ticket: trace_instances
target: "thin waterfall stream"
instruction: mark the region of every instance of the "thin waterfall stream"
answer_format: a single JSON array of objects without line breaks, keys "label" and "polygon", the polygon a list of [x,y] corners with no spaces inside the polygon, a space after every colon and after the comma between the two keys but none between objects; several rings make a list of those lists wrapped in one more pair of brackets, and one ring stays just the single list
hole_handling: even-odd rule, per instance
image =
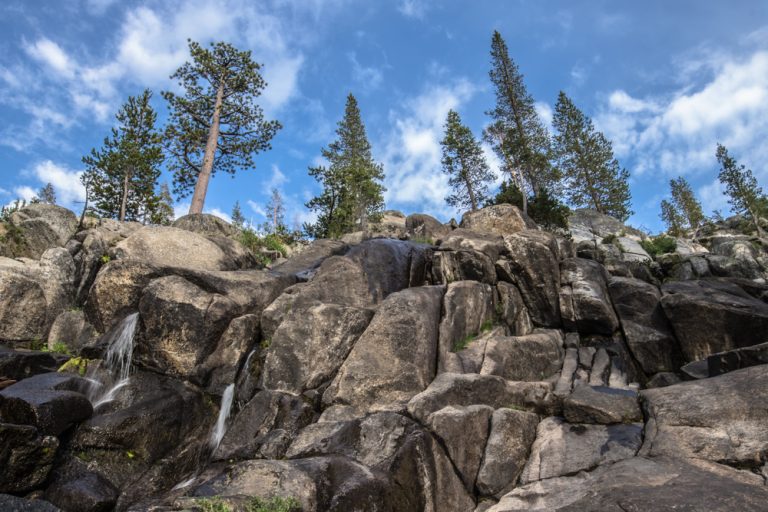
[{"label": "thin waterfall stream", "polygon": [[104,358],[104,365],[108,375],[105,382],[92,378],[88,380],[93,384],[89,390],[88,397],[95,409],[104,404],[113,401],[117,395],[117,392],[129,383],[131,365],[134,347],[134,337],[139,317],[139,313],[133,313],[124,318],[109,340],[107,351]]}]

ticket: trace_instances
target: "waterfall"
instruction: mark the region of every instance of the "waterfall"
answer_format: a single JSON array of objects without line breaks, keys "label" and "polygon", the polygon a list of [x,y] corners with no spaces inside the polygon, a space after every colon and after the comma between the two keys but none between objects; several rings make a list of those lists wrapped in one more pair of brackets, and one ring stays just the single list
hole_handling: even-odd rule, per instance
[{"label": "waterfall", "polygon": [[228,385],[223,394],[219,413],[215,427],[210,438],[210,446],[212,451],[216,450],[224,436],[226,432],[226,423],[230,413],[233,401],[235,383]]},{"label": "waterfall", "polygon": [[113,401],[119,390],[127,385],[129,381],[130,369],[134,346],[134,336],[139,317],[139,313],[134,313],[124,318],[109,340],[106,354],[104,360],[104,365],[109,374],[108,382],[98,382],[98,385],[90,388],[88,395],[95,409],[101,405]]}]

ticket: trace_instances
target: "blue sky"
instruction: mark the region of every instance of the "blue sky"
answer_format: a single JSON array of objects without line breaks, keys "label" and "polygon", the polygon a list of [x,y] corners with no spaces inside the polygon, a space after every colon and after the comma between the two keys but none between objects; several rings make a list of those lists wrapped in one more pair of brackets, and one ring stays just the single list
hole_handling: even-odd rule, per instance
[{"label": "blue sky", "polygon": [[668,192],[668,179],[684,174],[708,210],[728,208],[716,179],[715,144],[719,141],[754,171],[765,188],[768,181],[768,2],[740,0],[735,8],[723,2],[693,0],[629,2],[604,1],[262,0],[117,1],[113,0],[3,0],[0,13],[0,203],[28,196],[47,182],[55,184],[61,204],[77,210],[83,193],[78,180],[82,156],[101,144],[122,101],[148,87],[155,92],[154,105],[163,124],[167,109],[159,93],[174,86],[168,77],[187,57],[186,38],[205,42],[224,40],[251,50],[269,84],[260,101],[268,116],[283,123],[270,151],[257,156],[255,169],[244,169],[233,178],[220,174],[211,181],[205,209],[226,216],[238,199],[247,218],[259,223],[272,186],[280,189],[287,200],[289,224],[312,219],[302,204],[320,190],[305,170],[319,162],[320,149],[332,141],[349,91],[357,96],[376,159],[384,163],[387,207],[408,213],[425,211],[445,221],[458,214],[446,205],[447,178],[439,172],[439,142],[447,110],[456,109],[478,137],[489,118],[483,113],[494,105],[488,78],[490,40],[493,30],[500,30],[544,118],[549,118],[559,90],[563,89],[613,142],[616,155],[631,174],[634,214],[629,223],[660,231],[659,202]]}]

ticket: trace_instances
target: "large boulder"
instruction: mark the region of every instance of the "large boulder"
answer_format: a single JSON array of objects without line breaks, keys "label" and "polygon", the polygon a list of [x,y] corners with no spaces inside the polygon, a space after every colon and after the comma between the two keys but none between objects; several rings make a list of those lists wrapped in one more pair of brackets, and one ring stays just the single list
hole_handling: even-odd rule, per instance
[{"label": "large boulder", "polygon": [[111,251],[111,255],[116,259],[133,259],[159,266],[183,268],[214,271],[219,270],[235,270],[243,267],[239,259],[240,254],[233,254],[205,236],[183,229],[161,226],[146,226],[135,232],[115,246]]},{"label": "large boulder", "polygon": [[63,312],[56,317],[48,333],[48,348],[52,350],[57,343],[62,343],[68,347],[72,353],[78,353],[80,349],[88,345],[97,337],[97,333],[91,324],[85,318],[85,313],[81,310],[71,310]]},{"label": "large boulder", "polygon": [[349,246],[340,240],[318,239],[311,242],[311,244],[296,255],[291,257],[286,261],[272,267],[273,270],[286,274],[292,274],[297,276],[301,280],[307,280],[312,276],[323,261],[329,257],[344,254],[349,250]]},{"label": "large boulder", "polygon": [[520,336],[530,334],[533,329],[533,325],[521,294],[515,285],[510,283],[501,281],[497,285],[498,300],[497,311],[499,318],[506,326],[508,334],[515,336]]},{"label": "large boulder", "polygon": [[46,501],[38,499],[26,499],[7,494],[0,494],[0,510],[11,512],[61,512],[61,509]]},{"label": "large boulder", "polygon": [[534,325],[542,327],[560,327],[559,293],[560,285],[559,252],[557,243],[554,236],[542,231],[527,230],[503,237],[509,256],[495,262],[499,279],[516,285],[522,296]]},{"label": "large boulder", "polygon": [[535,438],[539,417],[533,413],[507,408],[501,408],[494,411],[491,418],[489,436],[486,444],[482,463],[477,478],[476,487],[481,495],[499,497],[513,488],[523,470]]},{"label": "large boulder", "polygon": [[374,314],[370,309],[343,306],[332,304],[316,303],[310,307],[293,309],[288,312],[270,339],[262,376],[263,386],[267,389],[298,393],[319,387],[330,382],[349,354],[358,338],[365,330]]},{"label": "large boulder", "polygon": [[666,283],[662,288],[663,296],[661,300],[662,307],[672,326],[686,361],[702,360],[711,354],[762,343],[768,340],[768,305],[752,297],[737,285],[723,281],[713,281],[704,280],[700,281]]},{"label": "large boulder", "polygon": [[676,371],[679,367],[681,359],[680,350],[669,323],[660,304],[661,293],[656,286],[634,278],[612,277],[608,284],[610,295],[621,323],[621,327],[630,350],[644,372],[649,376],[658,372]]},{"label": "large boulder", "polygon": [[206,236],[222,236],[227,237],[236,235],[236,229],[230,224],[221,218],[211,214],[200,213],[198,214],[189,214],[178,218],[172,223],[172,227],[188,231]]},{"label": "large boulder", "polygon": [[457,281],[468,280],[478,281],[493,285],[497,281],[494,263],[488,256],[478,251],[472,250],[458,250],[456,251],[436,251],[433,256],[431,277],[434,284],[449,284]]},{"label": "large boulder", "polygon": [[358,340],[334,380],[323,395],[323,401],[327,404],[339,403],[353,406],[363,410],[402,410],[409,399],[426,388],[434,377],[436,371],[438,336],[438,324],[440,317],[443,292],[442,287],[421,287],[408,289],[391,295],[380,304],[376,313],[368,327]]},{"label": "large boulder", "polygon": [[0,391],[0,418],[9,423],[34,426],[44,434],[58,435],[74,424],[89,418],[93,411],[91,403],[81,392],[87,389],[86,381],[75,376],[61,373],[47,373],[28,378]]},{"label": "large boulder", "polygon": [[648,416],[645,439],[642,451],[643,455],[699,458],[744,467],[755,467],[761,465],[768,450],[768,431],[765,427],[768,417],[768,365],[760,365],[736,371],[717,377],[648,390],[642,392]]},{"label": "large boulder", "polygon": [[[448,285],[443,301],[442,311],[443,316],[440,322],[438,368],[438,372],[478,372],[480,368],[469,368],[461,354],[481,332],[485,328],[489,327],[494,317],[494,296],[493,289],[490,285],[472,281],[460,281]],[[482,362],[482,354],[479,361]]]},{"label": "large boulder", "polygon": [[406,232],[411,240],[418,242],[433,243],[439,239],[443,238],[451,231],[450,227],[443,224],[435,218],[425,214],[413,214],[406,217],[405,226]]},{"label": "large boulder", "polygon": [[589,472],[581,472],[574,475],[538,481],[515,489],[501,499],[499,503],[489,508],[486,512],[514,512],[543,511],[552,512],[615,511],[652,512],[663,510],[680,510],[718,512],[729,512],[735,510],[754,512],[763,511],[768,497],[768,490],[762,485],[762,478],[721,465],[691,460],[687,461],[660,457],[654,458],[633,457],[611,464],[600,466]]},{"label": "large boulder", "polygon": [[460,226],[462,228],[480,233],[498,235],[509,235],[527,229],[536,229],[535,223],[520,211],[517,207],[510,204],[498,204],[477,210],[465,213],[462,217]]},{"label": "large boulder", "polygon": [[63,247],[74,234],[77,228],[77,218],[74,213],[60,206],[42,203],[30,204],[10,215],[9,222],[22,231],[24,251],[14,256],[24,256],[36,259],[40,257],[46,250],[57,247]]},{"label": "large boulder", "polygon": [[519,382],[507,381],[500,377],[489,375],[444,373],[438,375],[425,390],[412,398],[408,404],[408,413],[423,423],[427,423],[429,415],[448,406],[488,405],[495,409],[506,407],[513,407],[547,414],[558,411],[557,399],[552,392],[552,385],[547,382]]},{"label": "large boulder", "polygon": [[530,457],[520,479],[522,484],[575,473],[584,470],[588,470],[596,466],[634,457],[640,448],[642,442],[643,424],[596,425],[570,424],[557,417],[550,417],[541,421],[538,426],[536,440],[532,447]]},{"label": "large boulder", "polygon": [[501,236],[493,234],[481,233],[461,228],[457,228],[444,237],[440,242],[440,249],[453,251],[464,250],[471,250],[483,253],[495,262],[502,255],[506,253],[504,242]]},{"label": "large boulder", "polygon": [[54,372],[69,358],[67,357],[61,357],[49,352],[43,352],[28,350],[11,350],[0,346],[0,378],[11,379],[9,380],[17,381],[40,374]]},{"label": "large boulder", "polygon": [[33,426],[4,423],[0,423],[0,464],[4,470],[0,474],[0,492],[24,492],[32,490],[44,484],[52,467],[59,442],[55,436],[43,435]]},{"label": "large boulder", "polygon": [[641,422],[643,418],[638,401],[638,395],[636,391],[597,386],[582,385],[577,387],[564,401],[563,406],[565,419],[572,423],[586,423],[607,424]]},{"label": "large boulder", "polygon": [[560,268],[561,286],[559,300],[563,325],[566,329],[573,330],[585,335],[594,334],[610,335],[617,329],[619,324],[610,299],[607,286],[608,274],[602,265],[595,261],[578,258],[569,258],[562,262]]},{"label": "large boulder", "polygon": [[563,341],[562,332],[555,330],[543,330],[524,336],[496,336],[489,339],[485,347],[483,360],[479,373],[486,375],[495,375],[511,381],[541,381],[551,377],[561,370],[564,358]]}]

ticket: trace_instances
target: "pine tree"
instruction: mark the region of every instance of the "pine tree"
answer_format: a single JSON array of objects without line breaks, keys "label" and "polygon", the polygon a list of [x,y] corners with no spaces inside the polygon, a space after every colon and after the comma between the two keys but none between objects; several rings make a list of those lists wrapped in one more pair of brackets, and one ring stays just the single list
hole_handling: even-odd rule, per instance
[{"label": "pine tree", "polygon": [[87,167],[81,179],[84,184],[88,183],[90,199],[94,201],[93,210],[99,215],[120,220],[141,220],[150,212],[155,201],[155,187],[160,174],[160,166],[163,160],[161,137],[155,129],[156,114],[150,103],[152,92],[146,89],[139,97],[131,96],[116,114],[118,126],[112,129],[111,137],[105,138],[101,150],[92,149],[90,154],[82,158]]},{"label": "pine tree", "polygon": [[553,123],[557,131],[554,139],[555,153],[559,166],[565,180],[565,194],[569,202],[578,207],[590,207],[601,213],[612,216],[624,222],[631,214],[631,197],[628,184],[629,173],[626,169],[622,169],[614,156],[611,143],[603,134],[595,129],[590,118],[584,115],[561,90],[558,98]]},{"label": "pine tree", "polygon": [[673,236],[680,236],[683,232],[683,224],[684,222],[683,217],[678,208],[671,202],[666,200],[661,200],[661,212],[660,216],[662,220],[667,226],[668,233]]},{"label": "pine tree", "polygon": [[245,217],[243,216],[239,201],[236,201],[233,206],[231,215],[232,225],[238,229],[243,229],[245,222]]},{"label": "pine tree", "polygon": [[309,209],[319,213],[316,223],[304,225],[308,235],[318,238],[336,238],[346,233],[366,229],[367,223],[378,221],[384,206],[383,197],[384,188],[381,182],[384,178],[383,167],[373,160],[370,146],[355,97],[350,93],[347,98],[344,117],[338,124],[336,132],[338,139],[322,150],[321,154],[329,163],[328,167],[322,166],[309,168],[309,174],[321,183],[323,189],[320,195],[309,201],[306,205]]},{"label": "pine tree", "polygon": [[225,42],[212,43],[209,50],[190,40],[189,45],[192,62],[186,62],[170,78],[177,79],[184,92],[183,97],[167,91],[162,93],[171,108],[170,120],[166,130],[166,144],[172,159],[169,166],[174,173],[175,192],[184,198],[194,189],[189,213],[202,213],[209,180],[218,171],[234,174],[238,168],[253,168],[253,155],[271,148],[270,141],[281,127],[278,121],[265,121],[262,109],[254,102],[267,85],[259,73],[261,66],[252,60],[250,51],[240,51]]},{"label": "pine tree", "polygon": [[663,200],[661,204],[661,218],[667,224],[669,233],[676,236],[682,233],[685,228],[693,230],[697,229],[703,220],[704,216],[701,205],[696,198],[688,182],[682,176],[675,179],[670,180],[670,187],[672,198],[671,202]]},{"label": "pine tree", "polygon": [[537,114],[534,100],[528,92],[518,67],[509,56],[506,44],[499,32],[495,31],[492,37],[491,52],[491,60],[492,68],[489,75],[495,91],[496,107],[487,113],[493,119],[493,123],[485,130],[484,137],[503,162],[502,169],[510,175],[511,182],[523,192],[523,208],[527,213],[527,196],[530,190],[537,197],[544,188],[551,193],[556,191],[559,179],[557,170],[550,165],[550,156],[551,142],[547,130]]},{"label": "pine tree", "polygon": [[274,234],[283,234],[287,232],[287,230],[284,219],[285,211],[283,198],[279,191],[273,187],[270,200],[266,207],[267,217],[268,217],[266,225],[268,229],[266,230]]},{"label": "pine tree", "polygon": [[480,204],[487,200],[487,184],[493,180],[493,175],[485,159],[482,149],[474,137],[470,129],[462,124],[459,114],[453,110],[449,110],[445,125],[445,135],[441,142],[442,152],[442,171],[450,176],[449,182],[454,192],[445,199],[449,205],[462,208],[469,208],[473,211],[477,210]]},{"label": "pine tree", "polygon": [[743,164],[739,166],[736,160],[730,156],[725,146],[717,144],[716,157],[721,167],[718,178],[725,187],[729,202],[734,212],[748,217],[756,228],[758,236],[762,238],[762,230],[760,224],[760,217],[768,214],[768,199],[763,192],[751,170],[746,168]]},{"label": "pine tree", "polygon": [[37,195],[42,203],[52,204],[56,204],[56,194],[53,186],[49,181],[44,187],[40,189]]},{"label": "pine tree", "polygon": [[163,183],[160,187],[160,193],[155,197],[149,212],[149,216],[151,224],[164,225],[169,225],[173,222],[175,215],[173,204],[173,199],[167,183]]}]

